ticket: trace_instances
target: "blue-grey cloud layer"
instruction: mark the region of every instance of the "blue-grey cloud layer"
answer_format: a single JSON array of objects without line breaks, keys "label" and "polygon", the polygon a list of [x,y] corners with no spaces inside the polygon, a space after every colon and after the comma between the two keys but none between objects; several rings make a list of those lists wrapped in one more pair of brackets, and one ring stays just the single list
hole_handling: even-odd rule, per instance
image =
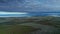
[{"label": "blue-grey cloud layer", "polygon": [[0,10],[7,11],[60,11],[60,0],[0,0]]}]

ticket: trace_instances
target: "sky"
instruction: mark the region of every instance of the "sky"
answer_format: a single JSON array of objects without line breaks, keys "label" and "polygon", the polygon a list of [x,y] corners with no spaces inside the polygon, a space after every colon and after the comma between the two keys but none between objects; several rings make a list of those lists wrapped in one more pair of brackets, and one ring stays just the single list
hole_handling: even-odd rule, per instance
[{"label": "sky", "polygon": [[[0,0],[0,10],[4,11],[2,10],[11,11],[31,11],[29,12],[34,11],[35,12],[36,11],[40,11],[38,12],[43,11],[60,11],[60,0]],[[5,10],[5,8],[6,8],[6,9]]]},{"label": "sky", "polygon": [[23,12],[7,12],[1,11],[0,13],[0,17],[24,17],[29,16],[27,14],[29,13]]},{"label": "sky", "polygon": [[[26,13],[29,13],[30,15],[46,15],[43,13],[41,14],[41,12],[55,12],[53,13],[55,17],[55,14],[60,15],[60,14],[58,14],[58,13],[60,13],[60,0],[0,0],[0,13],[1,11],[4,11],[4,12],[26,12]],[[48,15],[49,14],[50,15],[51,13],[46,13]],[[32,12],[32,14],[30,14]],[[56,13],[57,11],[58,13]],[[34,13],[33,13],[34,12]],[[55,13],[55,14],[54,14]]]}]

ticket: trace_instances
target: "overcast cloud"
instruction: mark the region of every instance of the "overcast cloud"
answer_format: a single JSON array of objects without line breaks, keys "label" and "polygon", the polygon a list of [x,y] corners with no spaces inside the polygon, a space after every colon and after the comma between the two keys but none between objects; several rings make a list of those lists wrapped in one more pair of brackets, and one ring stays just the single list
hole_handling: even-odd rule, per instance
[{"label": "overcast cloud", "polygon": [[6,0],[4,1],[6,2],[3,2],[0,0],[0,10],[13,11],[40,11],[38,12],[43,11],[60,11],[60,0],[8,0],[10,1]]}]

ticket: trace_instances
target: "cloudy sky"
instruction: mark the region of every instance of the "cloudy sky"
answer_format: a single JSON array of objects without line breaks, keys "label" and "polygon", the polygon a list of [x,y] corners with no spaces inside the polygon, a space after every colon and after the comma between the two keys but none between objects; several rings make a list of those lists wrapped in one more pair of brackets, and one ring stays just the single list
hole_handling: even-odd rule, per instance
[{"label": "cloudy sky", "polygon": [[[1,11],[12,12],[13,11],[14,12],[60,12],[60,0],[0,0],[0,13]],[[56,14],[59,15],[58,13]],[[35,13],[35,15],[36,15],[36,14]]]},{"label": "cloudy sky", "polygon": [[0,13],[0,17],[24,17],[29,16],[27,14],[29,13],[23,12],[7,12],[1,11]]},{"label": "cloudy sky", "polygon": [[43,11],[60,11],[60,0],[0,0],[0,10],[13,11],[40,11],[38,12]]}]

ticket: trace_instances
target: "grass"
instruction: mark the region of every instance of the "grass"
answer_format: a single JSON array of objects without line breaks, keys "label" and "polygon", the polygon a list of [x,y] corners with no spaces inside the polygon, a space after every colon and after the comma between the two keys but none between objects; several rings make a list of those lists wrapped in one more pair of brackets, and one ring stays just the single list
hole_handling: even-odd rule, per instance
[{"label": "grass", "polygon": [[34,28],[31,26],[26,26],[22,25],[24,26],[20,25],[13,25],[11,26],[0,26],[0,34],[27,34],[36,30],[39,30],[35,28]]}]

